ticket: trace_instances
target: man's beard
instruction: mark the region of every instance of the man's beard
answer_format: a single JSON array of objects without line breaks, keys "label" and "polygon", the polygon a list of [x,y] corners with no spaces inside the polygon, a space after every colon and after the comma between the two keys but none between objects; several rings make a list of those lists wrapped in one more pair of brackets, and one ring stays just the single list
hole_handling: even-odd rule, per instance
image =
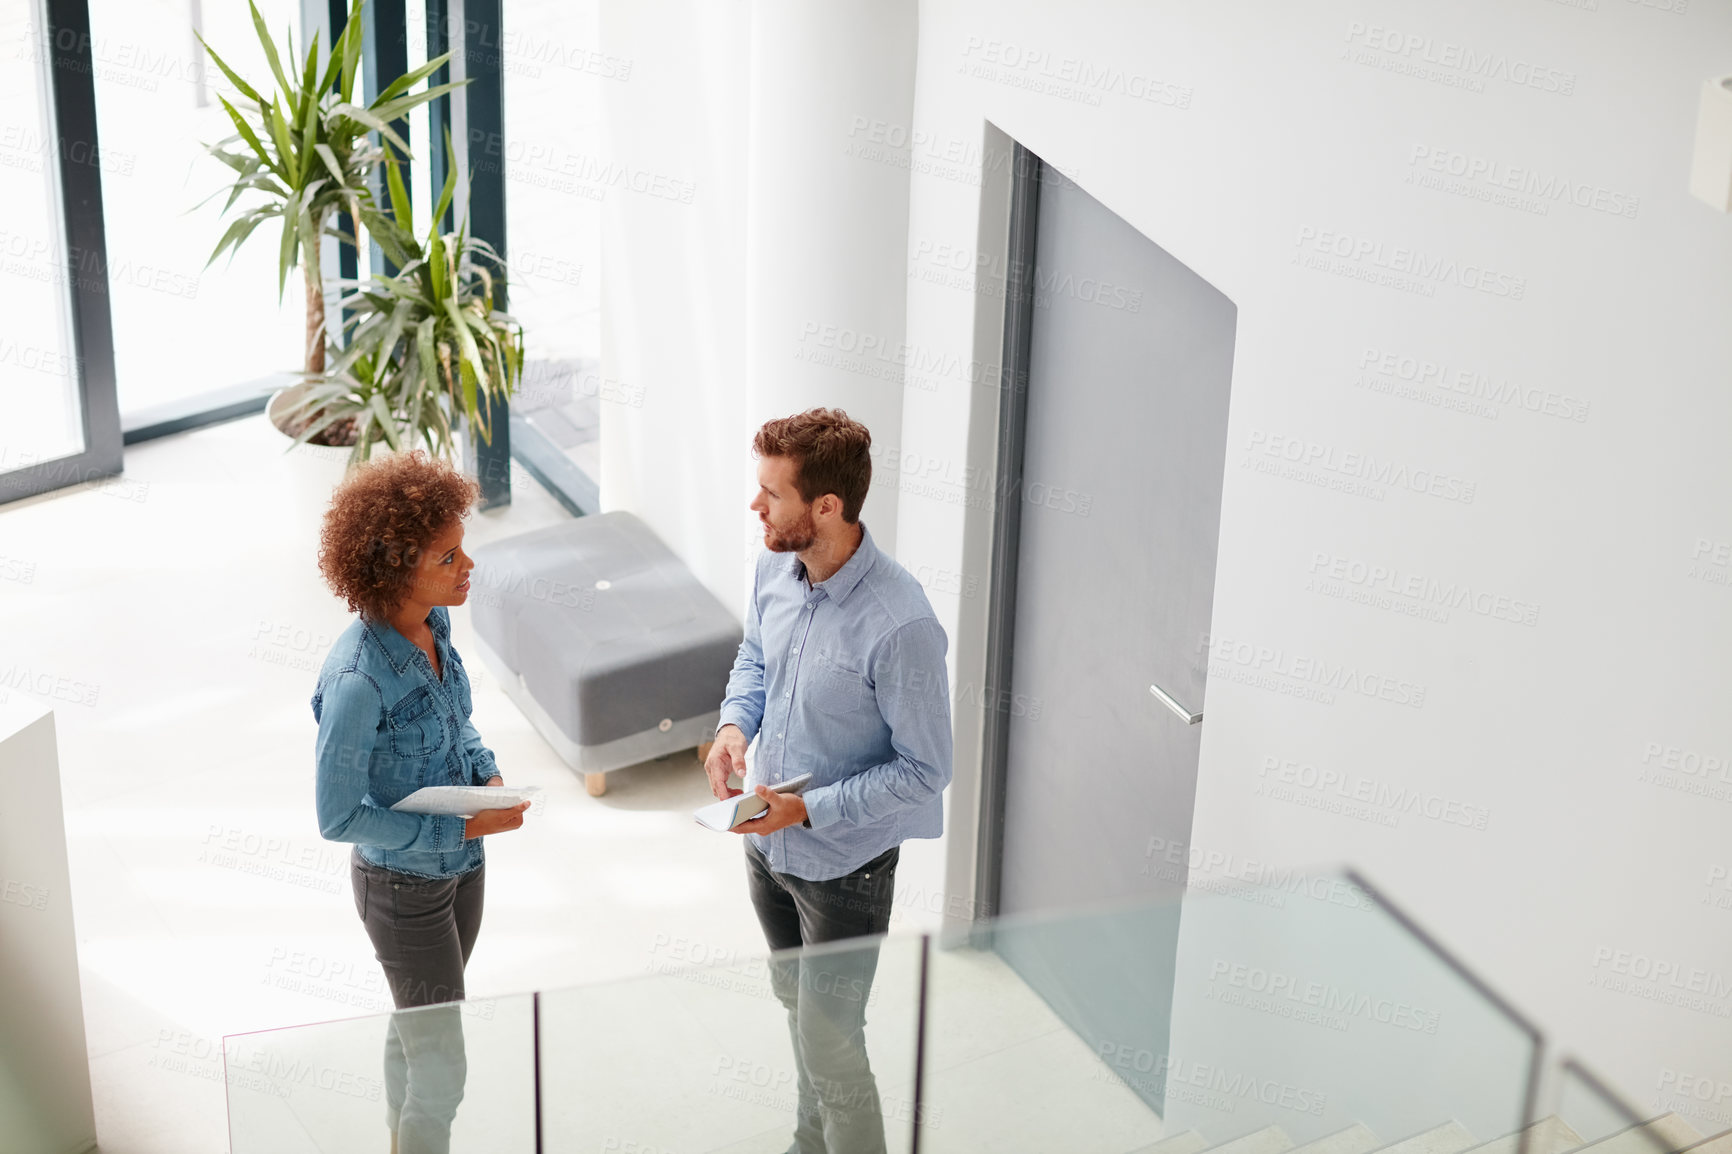
[{"label": "man's beard", "polygon": [[779,528],[768,524],[765,543],[770,552],[798,552],[808,549],[815,543],[816,537],[815,523],[809,510],[797,522],[786,528]]}]

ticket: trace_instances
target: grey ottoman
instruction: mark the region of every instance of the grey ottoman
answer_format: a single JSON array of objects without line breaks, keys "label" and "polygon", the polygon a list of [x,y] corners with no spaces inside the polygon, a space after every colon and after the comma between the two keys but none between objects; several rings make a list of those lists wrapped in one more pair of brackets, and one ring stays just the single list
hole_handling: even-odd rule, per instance
[{"label": "grey ottoman", "polygon": [[539,731],[574,771],[584,774],[591,795],[603,793],[607,771],[710,741],[743,631],[734,618],[640,519],[624,511],[580,518],[478,548],[469,602],[482,660]]}]

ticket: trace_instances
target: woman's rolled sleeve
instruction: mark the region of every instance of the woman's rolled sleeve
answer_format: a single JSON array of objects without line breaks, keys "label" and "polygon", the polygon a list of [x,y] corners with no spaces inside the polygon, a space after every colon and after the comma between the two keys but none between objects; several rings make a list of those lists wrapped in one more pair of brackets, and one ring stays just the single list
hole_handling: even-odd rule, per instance
[{"label": "woman's rolled sleeve", "polygon": [[466,752],[472,772],[472,780],[474,784],[485,785],[494,777],[500,776],[493,751],[484,744],[477,730],[469,718],[465,716],[462,723],[462,743]]},{"label": "woman's rolled sleeve", "polygon": [[464,818],[448,815],[416,815],[391,811],[368,800],[371,761],[383,713],[383,700],[375,681],[356,670],[336,673],[312,701],[319,730],[316,742],[316,808],[321,835],[328,840],[373,845],[392,850],[450,851],[460,848],[464,840]]}]

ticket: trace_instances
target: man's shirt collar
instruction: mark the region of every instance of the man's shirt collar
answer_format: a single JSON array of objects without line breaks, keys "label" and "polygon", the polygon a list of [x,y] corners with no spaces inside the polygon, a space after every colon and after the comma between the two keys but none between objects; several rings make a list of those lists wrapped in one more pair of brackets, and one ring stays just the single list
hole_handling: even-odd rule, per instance
[{"label": "man's shirt collar", "polygon": [[[877,557],[877,549],[864,522],[860,522],[861,532],[860,544],[846,563],[826,580],[812,586],[813,590],[821,589],[838,605],[843,604],[865,575],[873,566]],[[804,567],[797,554],[790,553],[786,565],[787,571],[800,581],[805,576]]]}]

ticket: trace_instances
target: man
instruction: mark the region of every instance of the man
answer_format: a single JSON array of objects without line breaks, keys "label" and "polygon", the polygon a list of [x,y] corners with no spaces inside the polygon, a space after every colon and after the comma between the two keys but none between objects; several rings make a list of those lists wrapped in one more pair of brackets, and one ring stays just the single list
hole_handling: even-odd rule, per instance
[{"label": "man", "polygon": [[[766,550],[759,558],[742,641],[705,771],[718,799],[737,795],[729,775],[746,778],[746,746],[757,737],[753,782],[770,809],[744,826],[749,892],[770,948],[780,950],[882,933],[888,929],[900,842],[911,837],[937,838],[942,832],[942,791],[951,779],[951,737],[945,656],[948,642],[917,580],[876,546],[858,515],[871,481],[870,432],[841,411],[820,409],[766,422],[754,439],[759,489],[750,506],[760,517]],[[884,1150],[883,1118],[864,1044],[865,1011],[878,955],[874,946],[772,965],[772,986],[789,1013],[800,1099],[792,1154],[875,1154]],[[803,797],[776,793],[767,787],[806,773],[814,775]]]}]

